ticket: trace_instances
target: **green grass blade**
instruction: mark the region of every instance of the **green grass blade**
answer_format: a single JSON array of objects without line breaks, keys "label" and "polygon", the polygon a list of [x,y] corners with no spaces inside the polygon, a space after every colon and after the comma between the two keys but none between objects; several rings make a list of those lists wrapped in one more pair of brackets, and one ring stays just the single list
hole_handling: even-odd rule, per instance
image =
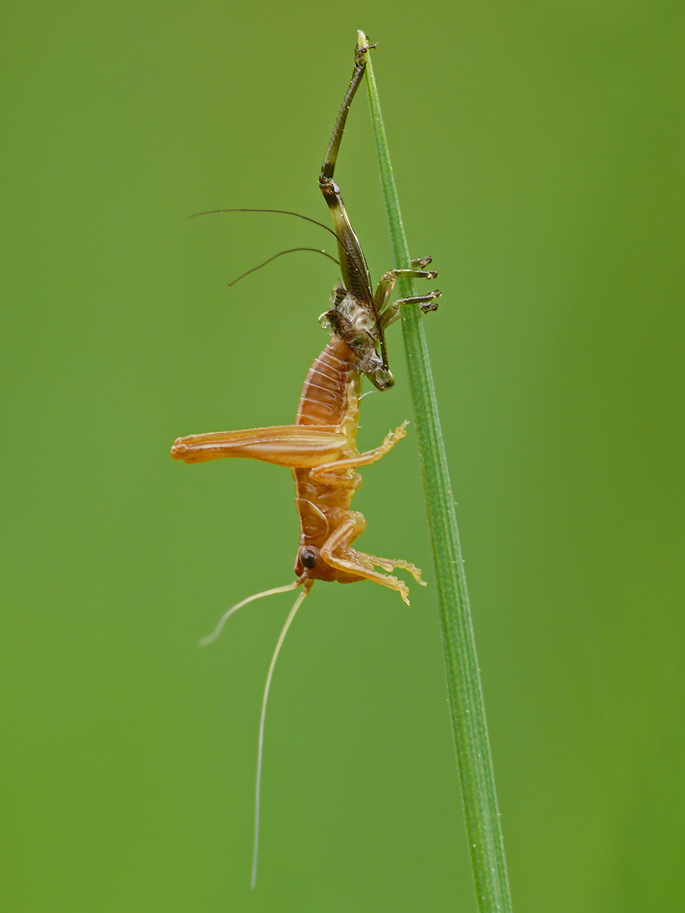
[{"label": "green grass blade", "polygon": [[[449,704],[459,772],[463,805],[479,910],[483,913],[506,912],[512,909],[479,669],[453,499],[422,317],[417,306],[404,308],[402,321],[414,410],[414,415],[434,559]],[[404,232],[375,80],[369,54],[366,78],[381,177],[396,265],[401,268],[410,267],[410,257]],[[402,298],[415,295],[413,280],[401,279],[399,283]],[[359,47],[368,44],[365,35],[359,31]]]}]

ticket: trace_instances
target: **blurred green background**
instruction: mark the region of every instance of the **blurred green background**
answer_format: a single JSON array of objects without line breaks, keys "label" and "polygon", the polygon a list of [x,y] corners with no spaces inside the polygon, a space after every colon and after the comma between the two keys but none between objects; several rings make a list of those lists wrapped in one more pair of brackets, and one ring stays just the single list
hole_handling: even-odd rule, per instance
[{"label": "blurred green background", "polygon": [[[514,901],[519,911],[641,911],[684,907],[683,550],[683,5],[679,2],[370,3],[242,5],[214,2],[28,3],[4,15],[2,362],[3,380],[2,833],[0,906],[8,913],[475,910],[445,698],[434,589],[413,587],[411,608],[380,587],[317,585],[298,617],[277,667],[267,728],[260,875],[256,894],[248,889],[258,708],[269,658],[291,600],[285,595],[244,609],[212,649],[195,647],[224,609],[250,593],[290,582],[297,537],[291,478],[283,468],[239,460],[186,468],[168,458],[178,434],[291,422],[305,372],[325,341],[316,320],[337,277],[331,262],[306,254],[287,256],[229,290],[230,279],[286,246],[328,244],[320,229],[280,216],[234,215],[186,221],[189,213],[224,206],[279,207],[328,221],[317,183],[319,165],[350,73],[357,28],[379,42],[374,59],[409,241],[415,255],[433,254],[444,296],[439,313],[426,318],[466,559]],[[413,560],[433,578],[412,434],[381,463],[368,468],[355,505],[367,514],[366,550]],[[392,265],[364,94],[351,114],[337,175],[375,277]],[[364,399],[360,444],[369,448],[411,413],[398,328],[389,339],[396,389]]]}]

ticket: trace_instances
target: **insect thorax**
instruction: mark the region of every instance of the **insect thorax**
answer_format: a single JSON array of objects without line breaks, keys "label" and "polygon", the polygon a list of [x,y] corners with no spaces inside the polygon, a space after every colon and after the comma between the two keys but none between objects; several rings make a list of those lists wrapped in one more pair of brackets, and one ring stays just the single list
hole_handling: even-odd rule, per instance
[{"label": "insect thorax", "polygon": [[379,355],[376,348],[380,338],[377,317],[371,306],[361,301],[339,283],[333,290],[329,299],[329,309],[320,316],[319,320],[323,328],[343,339],[357,357],[357,369],[367,376],[381,390],[393,384],[392,376]]}]

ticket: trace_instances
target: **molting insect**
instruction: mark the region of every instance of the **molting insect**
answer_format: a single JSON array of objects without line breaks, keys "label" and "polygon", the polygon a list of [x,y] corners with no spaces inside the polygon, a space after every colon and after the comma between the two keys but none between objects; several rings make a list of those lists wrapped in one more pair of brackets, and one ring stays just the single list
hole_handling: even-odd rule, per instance
[{"label": "molting insect", "polygon": [[253,595],[227,611],[205,643],[215,640],[229,616],[246,604],[267,595],[302,588],[284,626],[271,661],[263,697],[258,758],[253,886],[256,874],[262,749],[266,704],[273,670],[283,641],[296,612],[316,580],[350,583],[369,580],[397,591],[407,604],[409,589],[403,581],[389,573],[395,569],[405,570],[421,584],[420,570],[406,560],[375,557],[351,547],[367,525],[362,514],[351,509],[351,501],[362,480],[357,470],[382,458],[405,434],[406,422],[387,435],[380,446],[360,453],[356,445],[362,376],[366,376],[382,391],[394,384],[388,365],[384,330],[399,317],[401,306],[416,304],[424,311],[436,310],[440,291],[389,302],[397,276],[432,279],[438,274],[425,268],[430,264],[430,257],[412,261],[412,268],[386,271],[373,293],[365,256],[348,218],[338,186],[333,178],[339,149],[350,105],[363,77],[369,45],[361,45],[356,49],[353,75],[338,116],[319,177],[320,187],[332,215],[342,281],[333,289],[328,309],[320,319],[332,336],[306,376],[294,424],[235,431],[198,434],[176,439],[171,452],[172,457],[190,464],[228,457],[243,457],[289,467],[293,472],[301,533],[295,561],[295,581],[288,585]]}]

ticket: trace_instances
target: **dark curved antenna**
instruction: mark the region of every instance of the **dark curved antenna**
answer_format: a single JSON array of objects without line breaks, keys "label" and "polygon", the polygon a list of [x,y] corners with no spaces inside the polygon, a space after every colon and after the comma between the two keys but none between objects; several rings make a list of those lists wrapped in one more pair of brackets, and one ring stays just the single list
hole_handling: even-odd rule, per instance
[{"label": "dark curved antenna", "polygon": [[[205,211],[189,215],[189,219],[204,215],[237,212],[272,213],[293,216],[321,227],[335,238],[338,245],[348,254],[348,262],[368,291],[368,301],[364,303],[369,307],[373,314],[378,332],[382,363],[387,369],[388,363],[384,332],[380,322],[380,318],[374,300],[372,291],[368,284],[369,278],[357,263],[354,255],[344,238],[340,237],[336,232],[326,225],[312,218],[296,212],[274,209],[250,208],[230,208]],[[243,276],[238,276],[229,286],[238,281]],[[252,270],[242,275],[248,275]],[[339,261],[335,261],[339,266]]]},{"label": "dark curved antenna", "polygon": [[[326,225],[312,218],[296,212],[275,209],[247,208],[228,208],[200,212],[188,216],[189,219],[204,215],[237,212],[272,213],[290,215],[312,223],[322,228],[334,237],[348,255],[349,262],[366,286],[368,280],[354,258],[345,241],[340,238],[336,232]],[[375,310],[372,292],[369,288],[369,300],[368,304],[374,312],[377,325],[380,329],[379,317]],[[381,330],[381,346],[384,350],[383,334]],[[334,261],[340,265],[339,261]]]},{"label": "dark curved antenna", "polygon": [[281,256],[292,252],[305,251],[320,253],[339,265],[339,261],[334,257],[325,251],[320,249],[304,247],[299,247],[279,252],[269,258],[258,265],[248,270],[229,283],[228,288],[234,285],[240,280],[250,274],[258,270],[272,261]]},{"label": "dark curved antenna", "polygon": [[316,225],[322,228],[339,240],[337,234],[329,227],[318,221],[299,213],[274,209],[235,208],[221,209],[201,212],[190,215],[188,219],[209,214],[217,214],[235,212],[247,212],[270,213],[284,214],[297,217]]}]

